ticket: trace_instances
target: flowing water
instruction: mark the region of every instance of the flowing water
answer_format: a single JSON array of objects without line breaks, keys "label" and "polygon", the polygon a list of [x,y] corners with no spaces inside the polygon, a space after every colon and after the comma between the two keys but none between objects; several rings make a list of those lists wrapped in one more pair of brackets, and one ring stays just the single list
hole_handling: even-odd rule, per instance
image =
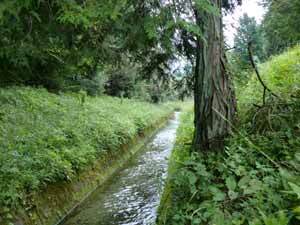
[{"label": "flowing water", "polygon": [[124,167],[123,169],[107,182],[107,184],[98,189],[79,207],[73,212],[63,224],[66,225],[151,225],[155,223],[157,209],[167,173],[168,158],[170,155],[176,136],[176,130],[179,124],[179,112],[176,112],[174,116],[163,129],[160,130]]}]

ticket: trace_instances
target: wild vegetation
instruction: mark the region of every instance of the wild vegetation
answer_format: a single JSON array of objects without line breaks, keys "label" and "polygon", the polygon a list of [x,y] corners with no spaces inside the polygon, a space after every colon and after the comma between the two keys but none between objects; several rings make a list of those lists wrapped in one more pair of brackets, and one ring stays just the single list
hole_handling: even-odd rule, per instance
[{"label": "wild vegetation", "polygon": [[42,86],[51,92],[68,91],[78,92],[83,89],[90,95],[99,95],[106,94],[121,97],[138,98],[148,101],[156,102],[165,100],[169,98],[175,99],[177,95],[173,88],[178,81],[172,76],[173,72],[169,65],[175,57],[173,53],[172,36],[175,26],[172,22],[168,8],[164,8],[159,1],[148,0],[142,2],[134,0],[130,1],[119,0],[99,1],[94,0],[78,1],[45,0],[39,1],[33,0],[19,1],[3,0],[0,4],[0,33],[1,37],[0,44],[0,87],[15,85]]},{"label": "wild vegetation", "polygon": [[258,64],[264,62],[274,55],[277,55],[298,44],[299,44],[299,36],[300,32],[298,24],[299,22],[298,14],[300,13],[300,6],[297,0],[278,1],[266,0],[261,0],[260,3],[264,5],[266,9],[266,13],[261,24],[257,23],[254,17],[251,17],[245,14],[239,19],[239,27],[237,28],[237,32],[234,39],[233,51],[228,51],[227,54],[230,60],[231,70],[235,78],[235,82],[241,84],[245,84],[247,83],[252,72],[252,67],[249,62],[248,45],[251,41],[254,61]]},{"label": "wild vegetation", "polygon": [[173,225],[180,224],[292,225],[299,224],[300,204],[299,157],[300,59],[299,0],[288,0],[284,1],[264,0],[258,1],[265,7],[266,13],[261,24],[245,14],[240,19],[233,49],[227,47],[223,33],[223,16],[242,4],[242,0],[143,0],[1,0],[0,6],[0,212],[10,220],[10,211],[21,205],[26,205],[27,196],[51,183],[72,180],[79,173],[107,154],[117,152],[121,145],[125,144],[169,114],[175,108],[162,102],[194,97],[194,111],[184,116],[170,167],[170,179],[164,200],[169,208],[161,213],[160,222]]},{"label": "wild vegetation", "polygon": [[261,25],[257,24],[254,18],[244,15],[240,19],[240,24],[234,42],[234,49],[228,51],[229,65],[233,75],[236,91],[238,119],[233,121],[227,119],[222,112],[218,115],[231,126],[231,135],[226,138],[224,150],[208,151],[202,148],[197,153],[191,144],[196,133],[194,129],[192,112],[183,115],[181,126],[178,132],[178,138],[170,161],[169,176],[159,212],[158,224],[177,224],[246,225],[295,225],[300,223],[300,179],[300,162],[299,153],[300,147],[299,123],[300,113],[299,46],[292,47],[299,41],[299,27],[294,24],[300,21],[294,16],[299,13],[299,2],[294,0],[284,1],[271,1],[267,0],[262,2],[268,10]]},{"label": "wild vegetation", "polygon": [[[259,68],[260,74],[263,80],[274,94],[278,95],[277,100],[286,100],[294,97],[299,96],[300,84],[300,72],[299,68],[300,52],[300,47],[296,45],[296,47],[288,49],[287,51],[280,55],[272,57],[266,62],[260,65],[259,64]],[[263,88],[261,84],[257,82],[257,78],[255,74],[251,74],[248,80],[248,83],[244,86],[237,86],[237,90],[239,98],[240,113],[244,113],[245,106],[252,104],[263,104]]]},{"label": "wild vegetation", "polygon": [[286,49],[299,43],[300,35],[300,29],[298,25],[299,20],[300,4],[297,0],[278,1],[266,0],[261,1],[268,7],[268,11],[264,18],[263,24],[262,25],[264,33],[265,39],[265,48],[266,52],[269,56],[280,53]]},{"label": "wild vegetation", "polygon": [[106,156],[118,154],[121,146],[127,144],[136,137],[144,134],[145,129],[152,129],[160,123],[162,119],[168,117],[174,106],[170,105],[153,105],[148,103],[109,97],[94,98],[81,94],[51,94],[44,89],[21,88],[0,89],[0,101],[1,105],[0,112],[0,166],[0,213],[1,217],[9,211],[26,204],[27,199],[33,192],[38,191],[50,183],[55,183],[61,181],[71,181],[76,178],[79,172],[91,167],[96,160]]},{"label": "wild vegetation", "polygon": [[162,203],[159,224],[210,224],[223,225],[227,224],[277,225],[299,224],[300,218],[300,185],[300,158],[299,151],[300,141],[299,130],[300,122],[299,67],[300,57],[299,52],[300,48],[296,47],[280,55],[261,65],[261,76],[274,93],[278,93],[278,97],[268,95],[266,103],[262,106],[262,97],[263,91],[261,85],[254,75],[245,88],[238,91],[238,104],[241,117],[239,125],[233,125],[233,134],[226,142],[225,151],[195,153],[191,154],[191,148],[189,144],[192,140],[193,128],[193,116],[191,112],[183,116],[176,144],[170,164],[169,179]]}]

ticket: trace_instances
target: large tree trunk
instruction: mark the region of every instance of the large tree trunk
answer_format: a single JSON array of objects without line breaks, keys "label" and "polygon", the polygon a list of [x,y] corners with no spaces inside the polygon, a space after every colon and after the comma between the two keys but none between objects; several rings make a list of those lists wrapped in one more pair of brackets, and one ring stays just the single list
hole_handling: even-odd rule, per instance
[{"label": "large tree trunk", "polygon": [[[198,38],[197,45],[197,50],[195,72],[195,86],[194,90],[195,102],[195,120],[194,149],[204,151],[215,149],[222,149],[224,145],[224,139],[230,132],[231,125],[235,112],[235,98],[229,75],[226,71],[225,67],[226,65],[225,59],[222,26],[222,17],[214,14],[196,11],[196,20],[204,35],[204,38]],[[221,13],[221,6],[222,0],[210,0],[214,5],[220,9],[220,15]]]}]

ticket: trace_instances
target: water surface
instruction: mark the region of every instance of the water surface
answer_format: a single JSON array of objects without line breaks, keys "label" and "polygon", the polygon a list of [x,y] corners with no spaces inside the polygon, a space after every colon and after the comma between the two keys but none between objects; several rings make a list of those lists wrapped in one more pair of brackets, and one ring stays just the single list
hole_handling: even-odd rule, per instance
[{"label": "water surface", "polygon": [[179,123],[179,112],[176,112],[174,116],[163,129],[158,132],[124,167],[123,169],[107,182],[107,184],[98,189],[78,208],[75,211],[63,224],[66,225],[151,225],[155,223],[156,215],[156,211],[160,201],[160,197],[163,190],[164,183],[167,173],[168,158],[172,150],[176,135],[176,130]]}]

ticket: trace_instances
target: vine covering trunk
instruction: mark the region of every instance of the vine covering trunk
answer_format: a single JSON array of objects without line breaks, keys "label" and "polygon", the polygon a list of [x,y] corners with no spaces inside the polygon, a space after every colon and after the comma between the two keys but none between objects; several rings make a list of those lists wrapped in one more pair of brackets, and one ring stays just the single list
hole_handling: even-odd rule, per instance
[{"label": "vine covering trunk", "polygon": [[194,146],[195,150],[203,150],[203,151],[223,148],[224,144],[224,138],[230,133],[231,125],[235,112],[235,97],[230,78],[226,70],[226,58],[224,52],[224,48],[222,26],[222,21],[221,10],[222,0],[210,0],[212,4],[219,9],[219,15],[216,13],[209,13],[196,10],[196,21],[203,34],[203,38],[198,38],[197,43],[197,50],[195,72],[195,87],[194,91],[195,99],[195,123]]}]

